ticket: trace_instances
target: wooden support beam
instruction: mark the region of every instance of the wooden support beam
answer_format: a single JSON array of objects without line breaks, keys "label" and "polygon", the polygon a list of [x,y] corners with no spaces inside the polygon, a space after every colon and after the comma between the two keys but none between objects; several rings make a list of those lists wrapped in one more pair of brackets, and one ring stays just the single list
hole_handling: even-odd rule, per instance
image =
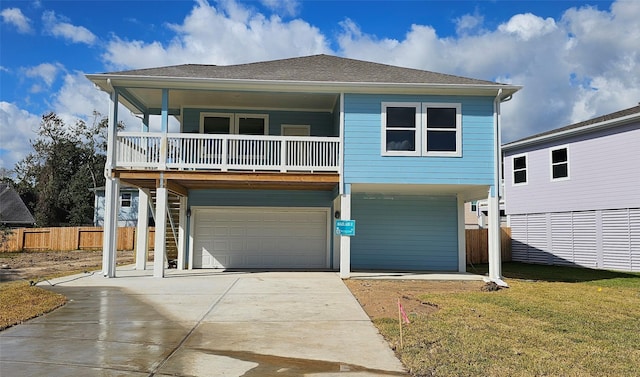
[{"label": "wooden support beam", "polygon": [[114,173],[122,182],[140,188],[153,188],[157,187],[159,180],[163,178],[167,188],[178,195],[186,196],[189,189],[226,188],[231,189],[279,189],[302,190],[332,190],[339,181],[339,175],[335,173],[313,173],[249,172],[173,171],[121,170]]},{"label": "wooden support beam", "polygon": [[178,183],[174,181],[168,180],[166,186],[169,191],[179,195],[182,196],[188,196],[188,189]]}]

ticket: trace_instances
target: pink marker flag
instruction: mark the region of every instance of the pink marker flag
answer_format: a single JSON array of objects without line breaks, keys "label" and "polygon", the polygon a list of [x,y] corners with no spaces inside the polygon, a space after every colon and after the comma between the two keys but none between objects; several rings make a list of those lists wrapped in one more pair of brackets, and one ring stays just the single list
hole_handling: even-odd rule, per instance
[{"label": "pink marker flag", "polygon": [[402,305],[400,301],[400,299],[398,299],[398,303],[399,311],[402,317],[403,322],[407,324],[411,323],[410,322],[407,315],[404,310]]}]

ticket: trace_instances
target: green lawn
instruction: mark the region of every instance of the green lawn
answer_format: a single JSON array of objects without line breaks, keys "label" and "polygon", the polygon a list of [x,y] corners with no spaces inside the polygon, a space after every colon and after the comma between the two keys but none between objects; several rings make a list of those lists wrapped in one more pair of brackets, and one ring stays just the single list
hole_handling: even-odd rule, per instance
[{"label": "green lawn", "polygon": [[[505,263],[502,271],[510,288],[494,292],[435,294],[424,293],[421,299],[437,305],[441,310],[427,316],[412,316],[412,322],[404,327],[404,348],[397,346],[396,350],[400,358],[415,376],[640,376],[640,274],[623,273],[586,269]],[[381,332],[392,344],[399,345],[399,328],[397,319],[383,319],[373,321]],[[486,271],[487,266],[475,266],[477,273]]]},{"label": "green lawn", "polygon": [[33,286],[29,282],[23,281],[0,283],[0,330],[23,322],[51,311],[65,304],[67,299],[62,295]]}]

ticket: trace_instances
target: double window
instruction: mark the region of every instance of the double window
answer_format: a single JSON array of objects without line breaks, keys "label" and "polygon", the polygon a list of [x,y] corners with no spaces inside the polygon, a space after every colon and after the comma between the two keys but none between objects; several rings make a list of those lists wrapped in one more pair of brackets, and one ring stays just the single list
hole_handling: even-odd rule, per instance
[{"label": "double window", "polygon": [[[569,179],[569,152],[568,147],[565,146],[561,147],[557,147],[549,150],[550,162],[550,171],[551,181],[565,180]],[[512,157],[513,185],[527,184],[528,180],[528,167],[527,154],[520,154]],[[537,161],[535,158],[533,162]]]},{"label": "double window", "polygon": [[512,161],[513,165],[513,185],[523,184],[527,184],[527,154],[522,155],[514,156]]},{"label": "double window", "polygon": [[122,193],[120,199],[120,207],[122,208],[126,208],[131,207],[132,201],[132,194],[130,193]]},{"label": "double window", "polygon": [[462,137],[461,105],[448,103],[400,103],[388,102],[382,104],[382,155],[387,156],[447,156],[458,157],[462,155],[461,141]]},{"label": "double window", "polygon": [[211,134],[229,134],[252,135],[264,135],[268,134],[268,115],[264,114],[213,113],[201,113],[200,120],[200,133]]},{"label": "double window", "polygon": [[551,180],[561,180],[569,178],[568,153],[568,147],[560,147],[562,148],[551,149]]}]

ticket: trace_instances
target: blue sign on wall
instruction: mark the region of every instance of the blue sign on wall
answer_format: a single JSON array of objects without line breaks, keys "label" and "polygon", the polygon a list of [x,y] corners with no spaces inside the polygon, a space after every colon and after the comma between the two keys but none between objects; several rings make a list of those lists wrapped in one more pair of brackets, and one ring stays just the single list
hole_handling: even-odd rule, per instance
[{"label": "blue sign on wall", "polygon": [[336,226],[335,231],[336,235],[345,236],[355,236],[355,220],[337,220],[336,222]]}]

